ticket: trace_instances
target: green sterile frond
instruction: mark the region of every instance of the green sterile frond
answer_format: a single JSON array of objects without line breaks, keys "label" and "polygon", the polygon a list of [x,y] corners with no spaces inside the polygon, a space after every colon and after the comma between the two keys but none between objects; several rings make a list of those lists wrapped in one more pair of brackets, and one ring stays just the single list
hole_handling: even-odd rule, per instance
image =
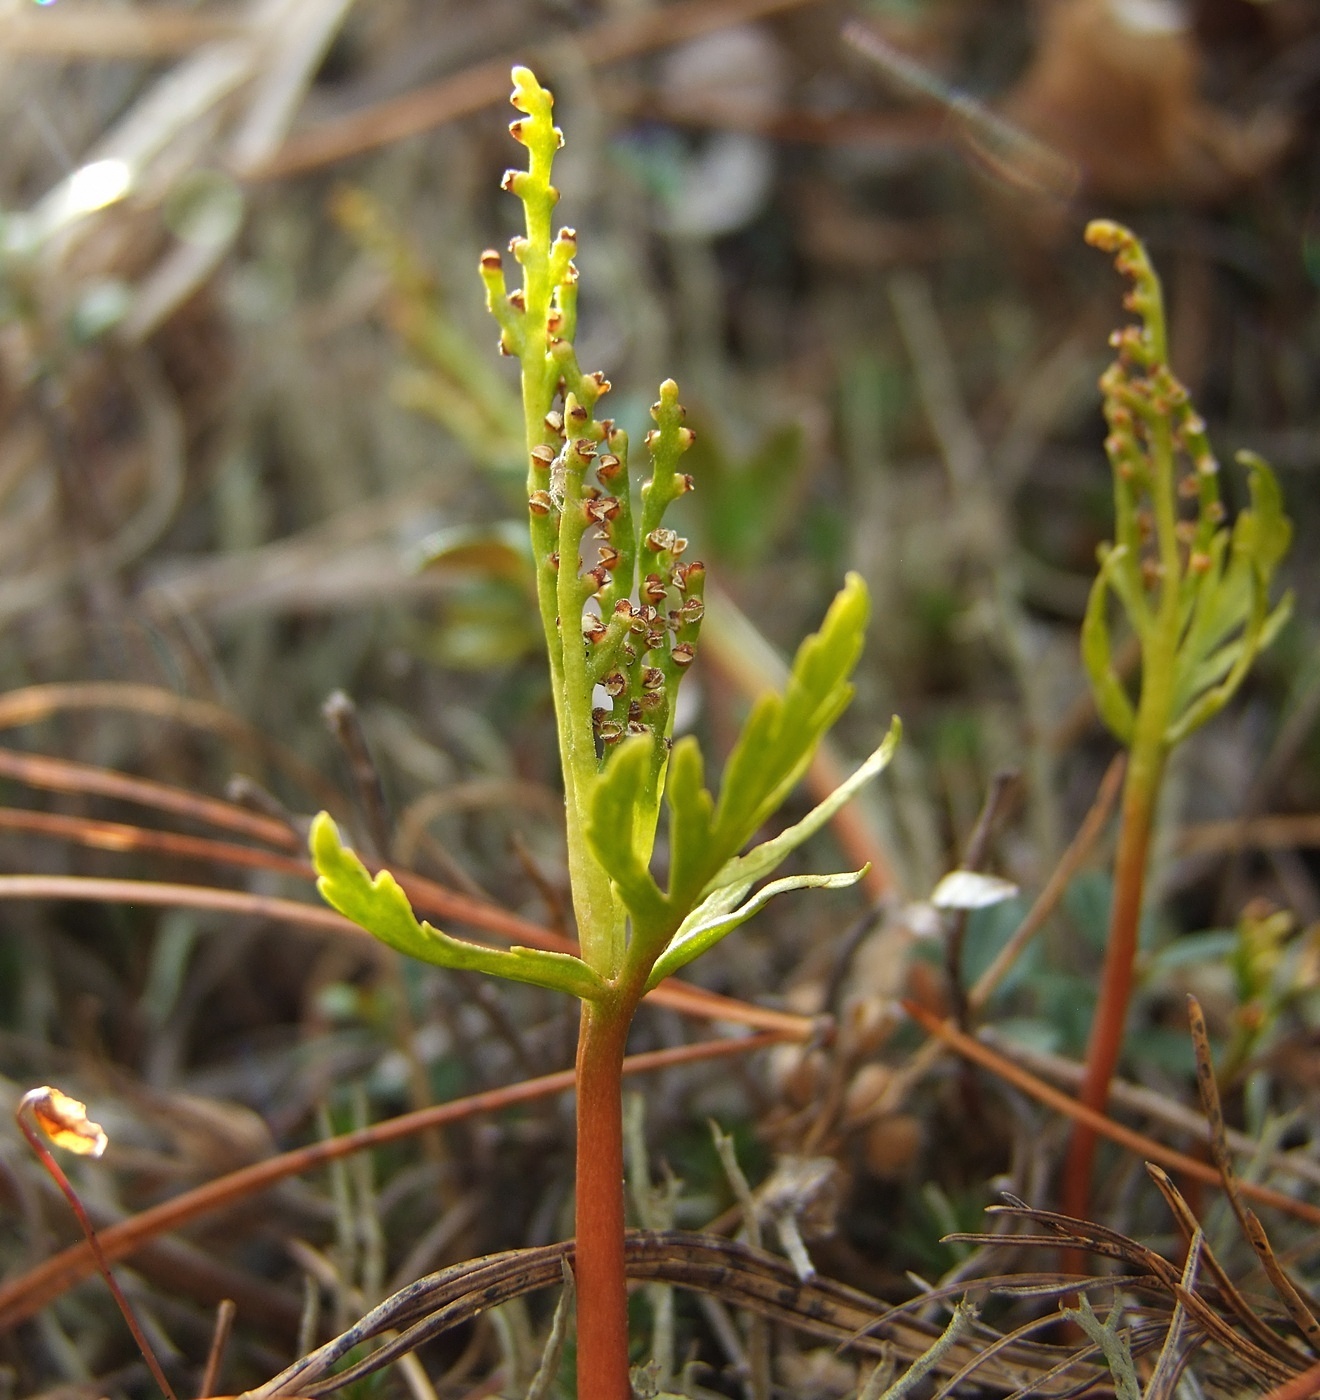
[{"label": "green sterile frond", "polygon": [[581,960],[570,955],[518,947],[505,950],[489,948],[448,936],[417,919],[404,892],[388,870],[372,877],[358,857],[341,843],[335,823],[324,811],[313,820],[309,846],[318,875],[317,889],[328,904],[388,946],[422,961],[452,969],[486,973],[591,1000],[605,992],[604,981]]},{"label": "green sterile frond", "polygon": [[1288,551],[1292,538],[1292,525],[1284,510],[1282,493],[1275,475],[1267,463],[1255,453],[1244,451],[1237,453],[1237,462],[1248,471],[1251,506],[1239,514],[1234,530],[1234,549],[1241,548],[1252,557],[1268,582]]},{"label": "green sterile frond", "polygon": [[1184,709],[1175,710],[1175,718],[1167,731],[1166,742],[1171,746],[1180,742],[1219,712],[1235,694],[1255,659],[1272,641],[1292,614],[1293,598],[1291,593],[1286,594],[1272,612],[1265,613],[1266,585],[1262,578],[1255,593],[1257,604],[1241,636],[1205,660],[1194,675],[1195,684],[1183,688],[1193,697]]},{"label": "green sterile frond", "polygon": [[670,891],[675,895],[686,894],[689,899],[697,895],[709,878],[713,843],[712,822],[715,801],[704,785],[704,762],[696,738],[690,735],[679,740],[671,753],[665,795],[670,811],[669,835],[670,853]]},{"label": "green sterile frond", "polygon": [[776,896],[789,891],[807,888],[846,888],[858,882],[869,867],[857,871],[825,875],[821,874],[788,876],[762,886],[751,898],[739,903],[733,887],[721,888],[710,895],[686,918],[654,965],[647,982],[648,990],[707,951],[732,931],[747,921]]},{"label": "green sterile frond", "polygon": [[1135,718],[1133,704],[1113,666],[1107,611],[1109,591],[1126,550],[1119,545],[1104,552],[1100,570],[1091,588],[1081,634],[1082,656],[1099,714],[1121,743],[1128,744],[1131,740]]},{"label": "green sterile frond", "polygon": [[783,801],[804,772],[821,738],[853,697],[849,678],[861,653],[869,611],[869,598],[860,576],[853,573],[834,600],[819,631],[806,638],[798,650],[784,695],[763,696],[754,706],[726,766],[712,824],[721,864],[737,851]]},{"label": "green sterile frond", "polygon": [[663,925],[669,916],[669,906],[648,868],[655,825],[647,819],[654,739],[648,735],[636,735],[621,742],[603,772],[594,780],[589,803],[586,837],[594,855],[608,875],[632,917],[635,931],[642,934]]},{"label": "green sterile frond", "polygon": [[1238,458],[1248,469],[1252,505],[1240,512],[1231,532],[1218,531],[1210,550],[1195,562],[1205,576],[1195,595],[1191,616],[1178,647],[1171,721],[1167,733],[1168,743],[1177,743],[1214,716],[1233,697],[1259,652],[1268,646],[1291,612],[1290,596],[1271,609],[1268,594],[1275,573],[1291,542],[1292,526],[1283,509],[1281,493],[1273,473],[1259,457],[1244,453]]},{"label": "green sterile frond", "polygon": [[901,739],[902,725],[895,716],[883,742],[852,774],[803,818],[774,837],[754,847],[744,855],[731,857],[717,872],[702,892],[704,897],[727,887],[740,887],[744,890],[776,869],[790,853],[822,829],[862,788],[888,766]]}]

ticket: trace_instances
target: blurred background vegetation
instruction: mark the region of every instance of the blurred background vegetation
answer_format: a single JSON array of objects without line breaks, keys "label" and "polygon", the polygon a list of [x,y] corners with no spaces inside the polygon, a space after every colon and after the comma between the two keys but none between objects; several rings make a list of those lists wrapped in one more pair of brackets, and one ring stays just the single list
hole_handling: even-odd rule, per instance
[{"label": "blurred background vegetation", "polygon": [[[562,827],[548,689],[525,578],[522,453],[512,365],[498,360],[476,273],[478,252],[514,234],[517,203],[503,194],[509,63],[532,62],[559,99],[561,215],[581,236],[581,363],[613,381],[609,410],[637,435],[662,377],[676,377],[698,433],[683,527],[726,597],[679,721],[727,747],[742,706],[820,616],[846,568],[862,572],[875,600],[872,634],[839,749],[867,753],[897,711],[906,735],[896,766],[823,861],[874,858],[868,891],[784,901],[700,968],[712,989],[852,1026],[848,1063],[791,1048],[735,1069],[673,1071],[648,1086],[647,1139],[683,1182],[678,1220],[703,1225],[732,1199],[703,1120],[735,1129],[754,1182],[784,1153],[818,1153],[840,1172],[834,1235],[816,1246],[819,1268],[893,1298],[957,1262],[940,1233],[976,1227],[997,1185],[1044,1204],[1064,1133],[1043,1109],[947,1063],[901,1080],[913,1040],[892,1037],[891,998],[906,989],[951,1005],[932,887],[962,859],[997,773],[1015,771],[983,863],[1024,893],[968,921],[960,974],[970,983],[1003,944],[1078,828],[1114,750],[1089,702],[1076,637],[1112,505],[1096,381],[1122,313],[1120,279],[1079,237],[1088,217],[1124,218],[1147,240],[1171,304],[1172,354],[1224,461],[1248,446],[1274,463],[1298,534],[1285,570],[1297,613],[1229,711],[1179,752],[1167,792],[1129,1074],[1176,1101],[1188,1095],[1182,992],[1196,989],[1233,1068],[1229,1102],[1239,1124],[1303,1153],[1312,1140],[1320,1005],[1320,594],[1320,10],[1309,0],[373,0],[2,1],[0,21],[0,720],[5,746],[0,870],[48,882],[6,886],[0,910],[0,1067],[13,1092],[49,1080],[91,1101],[115,1145],[82,1182],[105,1222],[284,1145],[571,1062],[572,1011],[544,996],[385,961],[356,943],[267,917],[77,897],[55,877],[118,877],[312,899],[306,877],[152,849],[126,826],[198,832],[197,811],[155,815],[77,770],[23,765],[34,754],[231,800],[297,836],[322,804],[355,823],[361,848],[556,929],[566,917]],[[196,1251],[251,1285],[225,1388],[261,1379],[305,1342],[419,1273],[484,1250],[561,1238],[572,1186],[567,1104],[556,1102],[378,1153],[372,1166],[309,1177],[192,1233]],[[1102,841],[986,1013],[1017,1045],[1076,1058],[1084,1043],[1105,927],[1108,846]],[[5,1386],[94,1396],[140,1380],[105,1294],[89,1283],[0,1341]],[[11,1131],[0,1146],[0,1252],[12,1275],[73,1236]],[[134,1283],[166,1345],[199,1362],[211,1321],[197,1262]],[[483,1323],[427,1363],[440,1395],[467,1394],[513,1344]],[[1135,1232],[1168,1230],[1129,1162],[1108,1181],[1099,1218]],[[784,1342],[779,1375],[791,1394],[845,1394],[857,1378]],[[634,1043],[645,1048],[700,1036],[672,1011],[644,1011]]]}]

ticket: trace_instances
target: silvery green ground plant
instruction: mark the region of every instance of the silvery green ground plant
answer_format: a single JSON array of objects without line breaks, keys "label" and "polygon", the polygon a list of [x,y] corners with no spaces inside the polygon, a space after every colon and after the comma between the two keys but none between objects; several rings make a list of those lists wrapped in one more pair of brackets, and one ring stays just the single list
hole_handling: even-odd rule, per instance
[{"label": "silvery green ground plant", "polygon": [[[862,872],[766,878],[888,762],[899,736],[897,722],[867,761],[810,815],[746,852],[745,847],[797,786],[819,742],[847,705],[869,615],[861,578],[850,574],[818,631],[800,645],[786,689],[754,704],[726,764],[717,796],[706,787],[703,757],[695,737],[672,738],[677,693],[700,648],[705,567],[687,556],[689,542],[665,523],[669,509],[696,485],[681,464],[693,440],[673,380],[662,383],[644,444],[650,472],[635,488],[627,433],[597,411],[610,386],[602,373],[582,371],[575,350],[578,282],[573,229],[553,230],[552,162],[563,138],[552,119],[552,96],[527,68],[514,69],[512,136],[528,150],[528,168],[508,171],[502,185],[523,204],[527,229],[509,245],[523,284],[510,292],[499,252],[484,252],[479,267],[503,352],[519,362],[527,465],[528,514],[540,620],[546,640],[564,789],[568,865],[580,955],[519,948],[496,949],[452,937],[418,920],[390,873],[370,874],[323,812],[310,837],[321,893],[330,904],[392,947],[430,963],[502,977],[574,995],[582,1004],[577,1060],[576,1286],[578,1394],[596,1400],[627,1400],[630,1390],[625,1262],[621,1069],[629,1027],[642,997],[788,889],[849,886]],[[652,867],[663,808],[667,809],[667,870],[659,877]]]}]

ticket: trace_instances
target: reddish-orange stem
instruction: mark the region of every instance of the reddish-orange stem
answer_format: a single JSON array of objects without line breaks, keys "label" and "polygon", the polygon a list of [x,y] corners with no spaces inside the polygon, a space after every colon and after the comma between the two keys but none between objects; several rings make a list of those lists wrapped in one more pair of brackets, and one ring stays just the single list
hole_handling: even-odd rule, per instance
[{"label": "reddish-orange stem", "polygon": [[[1133,982],[1154,801],[1159,787],[1159,775],[1134,762],[1129,770],[1124,795],[1111,912],[1101,987],[1088,1045],[1085,1074],[1079,1093],[1080,1102],[1090,1110],[1102,1114],[1121,1052]],[[1073,1130],[1062,1185],[1062,1210],[1077,1218],[1087,1218],[1092,1170],[1097,1138],[1094,1128],[1079,1120]]]},{"label": "reddish-orange stem", "polygon": [[624,1212],[621,1087],[623,1053],[636,999],[625,1003],[587,1003],[583,1006],[577,1061],[577,1156],[575,1254],[577,1313],[577,1371],[579,1396],[599,1400],[630,1400],[626,1274],[624,1247]]}]

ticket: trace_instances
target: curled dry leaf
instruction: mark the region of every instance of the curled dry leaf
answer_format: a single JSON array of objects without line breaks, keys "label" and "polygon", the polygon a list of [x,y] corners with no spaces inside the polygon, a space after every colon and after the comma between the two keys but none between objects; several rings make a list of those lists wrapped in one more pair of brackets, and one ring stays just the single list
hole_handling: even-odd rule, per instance
[{"label": "curled dry leaf", "polygon": [[49,1085],[28,1091],[21,1102],[20,1109],[29,1108],[38,1126],[54,1145],[77,1154],[100,1157],[109,1141],[101,1126],[87,1118],[85,1105]]}]

